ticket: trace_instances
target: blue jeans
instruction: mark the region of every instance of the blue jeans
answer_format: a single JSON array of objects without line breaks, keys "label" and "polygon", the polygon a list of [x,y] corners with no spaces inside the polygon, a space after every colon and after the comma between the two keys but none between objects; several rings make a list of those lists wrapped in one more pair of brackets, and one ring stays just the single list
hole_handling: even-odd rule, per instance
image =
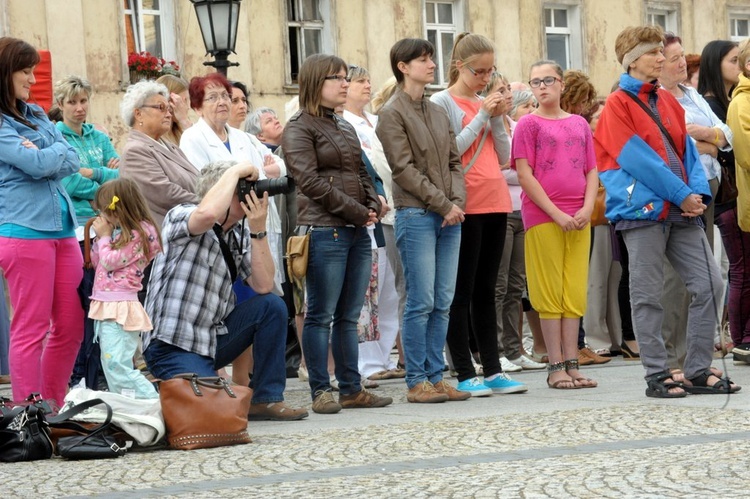
[{"label": "blue jeans", "polygon": [[329,336],[340,392],[345,395],[356,393],[361,390],[361,377],[358,371],[358,346],[357,323],[363,303],[371,272],[372,259],[370,238],[365,227],[313,227],[311,231],[308,264],[306,277],[307,307],[302,339],[302,344],[309,375],[309,382],[313,399],[318,390],[331,390],[327,367]]},{"label": "blue jeans", "polygon": [[402,330],[402,340],[406,365],[406,384],[410,388],[426,380],[434,384],[441,380],[444,363],[443,353],[449,321],[449,310],[454,297],[461,237],[461,225],[440,227],[444,218],[435,212],[416,208],[401,208],[396,211],[396,242],[401,256],[405,279],[406,299]]},{"label": "blue jeans", "polygon": [[287,309],[282,299],[275,295],[267,294],[255,296],[236,306],[224,321],[229,333],[218,336],[215,359],[187,351],[157,339],[152,341],[144,353],[144,357],[151,372],[158,378],[166,380],[183,373],[196,373],[200,376],[216,376],[216,371],[230,363],[252,344],[254,364],[253,376],[250,386],[253,390],[252,404],[261,404],[283,401],[283,396],[286,380],[285,351],[287,322]]}]

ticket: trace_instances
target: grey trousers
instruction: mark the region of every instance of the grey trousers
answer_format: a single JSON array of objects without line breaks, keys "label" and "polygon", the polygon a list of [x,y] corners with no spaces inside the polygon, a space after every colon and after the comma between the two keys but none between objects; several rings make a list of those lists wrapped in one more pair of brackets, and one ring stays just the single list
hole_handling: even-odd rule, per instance
[{"label": "grey trousers", "polygon": [[521,356],[521,338],[519,328],[521,316],[521,300],[525,287],[525,266],[524,247],[525,233],[520,213],[510,213],[507,218],[506,235],[495,290],[495,304],[499,355],[512,359],[516,359]]},{"label": "grey trousers", "polygon": [[666,256],[663,257],[664,277],[663,293],[660,301],[663,311],[662,333],[667,351],[667,361],[669,369],[682,369],[684,364],[687,351],[687,320],[690,301],[690,296],[685,285]]},{"label": "grey trousers", "polygon": [[721,299],[722,284],[719,270],[714,260],[704,232],[700,227],[680,224],[663,223],[626,230],[622,232],[628,251],[630,263],[630,290],[633,324],[641,355],[641,361],[646,370],[646,377],[668,369],[667,352],[662,334],[663,310],[660,300],[662,296],[664,275],[663,256],[667,257],[675,270],[685,284],[692,301],[688,309],[686,355],[683,369],[686,377],[690,378],[710,367],[713,354],[713,339],[717,322],[716,305]]}]

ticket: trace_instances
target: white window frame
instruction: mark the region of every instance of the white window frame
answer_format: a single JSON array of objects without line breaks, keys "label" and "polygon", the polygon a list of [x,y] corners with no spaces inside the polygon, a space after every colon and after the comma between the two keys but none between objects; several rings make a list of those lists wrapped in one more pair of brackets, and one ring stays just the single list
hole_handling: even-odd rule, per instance
[{"label": "white window frame", "polygon": [[[567,45],[567,59],[564,64],[560,61],[556,61],[565,69],[587,70],[584,66],[583,41],[582,34],[584,31],[582,24],[581,5],[577,0],[570,2],[564,2],[546,3],[543,5],[542,20],[543,45],[546,58],[550,58],[548,51],[547,40],[547,35],[562,35],[566,37]],[[565,10],[567,13],[567,27],[547,27],[546,22],[546,9],[557,10]],[[551,17],[554,25],[554,13]]]},{"label": "white window frame", "polygon": [[661,26],[666,32],[670,32],[679,35],[681,30],[681,6],[679,2],[662,2],[650,1],[646,3],[644,11],[645,18],[644,20],[646,25],[656,25],[653,21],[654,16],[664,16],[665,20],[665,26]]},{"label": "white window frame", "polygon": [[319,8],[321,19],[304,21],[300,20],[289,21],[288,2],[295,2],[297,8],[296,12],[301,12],[301,4],[302,0],[284,0],[285,25],[284,35],[285,49],[285,81],[287,86],[297,86],[297,81],[293,78],[292,71],[292,61],[291,40],[289,36],[289,32],[290,28],[294,28],[300,31],[297,37],[297,52],[299,59],[297,62],[297,69],[299,69],[304,61],[301,55],[305,53],[305,36],[302,34],[304,30],[321,30],[321,52],[331,54],[335,53],[334,38],[332,30],[333,22],[331,5],[330,0],[319,0]]},{"label": "white window frame", "polygon": [[121,17],[123,20],[123,28],[125,28],[126,18],[125,16],[130,15],[133,23],[132,30],[134,34],[135,48],[135,52],[141,52],[146,50],[146,45],[143,21],[143,15],[156,15],[159,19],[161,40],[160,41],[163,53],[159,54],[151,54],[169,60],[176,60],[177,54],[175,36],[174,38],[175,28],[174,0],[159,0],[159,9],[143,9],[143,0],[128,0],[129,9],[124,7],[122,0],[120,0],[120,5],[122,9]]},{"label": "white window frame", "polygon": [[[442,34],[447,33],[453,34],[454,43],[456,37],[464,31],[463,0],[423,0],[422,5],[422,10],[424,29],[424,38],[428,40],[428,32],[433,30],[436,31],[436,39],[435,53],[432,59],[436,61],[440,69],[436,74],[438,81],[430,86],[434,88],[445,88],[448,84],[448,76],[447,72],[450,65],[450,58],[443,60]],[[427,22],[427,4],[450,4],[452,9],[452,15],[453,23],[449,24],[436,22],[431,24]],[[434,20],[438,21],[437,16]]]},{"label": "white window frame", "polygon": [[745,7],[727,6],[728,16],[728,35],[731,40],[738,43],[748,38],[750,34],[742,36],[736,35],[734,21],[744,21],[748,22],[748,28],[750,31],[750,8]]}]

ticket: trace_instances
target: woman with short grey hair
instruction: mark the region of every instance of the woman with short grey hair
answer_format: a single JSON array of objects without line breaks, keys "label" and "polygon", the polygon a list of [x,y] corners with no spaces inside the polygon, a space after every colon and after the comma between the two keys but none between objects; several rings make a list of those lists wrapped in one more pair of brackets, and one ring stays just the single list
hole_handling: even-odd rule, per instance
[{"label": "woman with short grey hair", "polygon": [[508,114],[508,116],[516,122],[523,116],[533,111],[536,107],[537,102],[533,94],[530,90],[517,90],[512,92],[512,99],[511,108]]},{"label": "woman with short grey hair", "polygon": [[255,136],[274,153],[280,144],[284,128],[281,124],[276,113],[272,108],[266,107],[261,107],[249,114],[244,124],[244,131]]},{"label": "woman with short grey hair", "polygon": [[196,203],[200,200],[194,192],[198,171],[176,145],[162,138],[172,129],[172,108],[169,102],[170,93],[164,85],[151,81],[141,81],[128,87],[121,103],[121,114],[124,122],[132,127],[122,153],[120,171],[121,177],[134,179],[139,185],[157,222],[161,224],[166,213],[173,207],[182,203]]}]

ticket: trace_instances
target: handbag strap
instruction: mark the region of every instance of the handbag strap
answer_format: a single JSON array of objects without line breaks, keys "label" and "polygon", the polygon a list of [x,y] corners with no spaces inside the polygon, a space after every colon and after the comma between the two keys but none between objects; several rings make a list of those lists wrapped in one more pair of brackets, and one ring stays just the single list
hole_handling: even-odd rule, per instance
[{"label": "handbag strap", "polygon": [[467,165],[463,170],[464,175],[468,173],[468,171],[472,168],[480,153],[483,147],[485,141],[490,130],[490,124],[489,119],[484,128],[484,131],[478,146],[473,156],[470,161]]},{"label": "handbag strap", "polygon": [[[91,436],[100,433],[109,427],[112,419],[112,409],[106,402],[98,398],[82,402],[55,416],[47,418],[49,425],[54,428],[67,429],[87,433]],[[105,421],[93,428],[87,428],[72,421],[71,418],[89,409],[101,405],[106,407],[106,416]]]},{"label": "handbag strap", "polygon": [[669,142],[676,155],[678,150],[675,144],[673,139],[660,120],[647,105],[642,102],[637,96],[627,91],[620,89],[622,91],[629,97],[635,101],[654,121],[658,126],[663,134]]},{"label": "handbag strap", "polygon": [[214,223],[213,230],[217,237],[223,257],[230,273],[232,283],[235,283],[238,273],[237,268],[230,249],[223,236],[223,231],[221,227],[218,223]]}]

